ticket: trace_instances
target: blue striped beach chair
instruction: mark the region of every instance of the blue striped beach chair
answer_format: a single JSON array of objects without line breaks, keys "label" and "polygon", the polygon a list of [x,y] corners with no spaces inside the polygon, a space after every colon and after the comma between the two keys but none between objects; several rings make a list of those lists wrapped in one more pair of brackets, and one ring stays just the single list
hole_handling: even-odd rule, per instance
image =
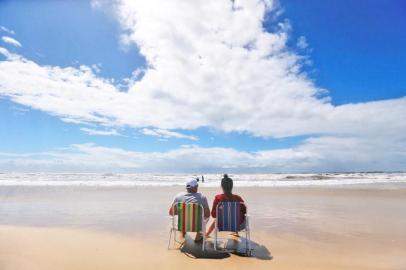
[{"label": "blue striped beach chair", "polygon": [[[204,210],[202,205],[195,203],[187,203],[180,202],[172,204],[172,208],[176,210],[177,219],[176,220],[174,211],[173,210],[171,227],[170,232],[170,236],[168,245],[168,249],[170,249],[171,242],[173,233],[173,242],[174,246],[176,241],[176,232],[179,231],[183,233],[190,232],[200,232],[203,234],[203,238],[202,251],[206,250],[205,249],[205,244],[206,240],[205,236],[206,226],[204,219]],[[174,221],[177,220],[177,222]]]},{"label": "blue striped beach chair", "polygon": [[[245,252],[247,256],[250,256],[252,251],[251,247],[250,234],[250,229],[249,224],[248,215],[245,215],[245,220],[243,224],[241,224],[241,205],[245,204],[241,202],[219,202],[216,210],[217,216],[215,224],[215,241],[214,246],[215,250],[219,250],[218,247],[218,232],[224,231],[237,233],[245,230]],[[225,248],[219,251],[230,252],[235,250],[229,250]]]}]

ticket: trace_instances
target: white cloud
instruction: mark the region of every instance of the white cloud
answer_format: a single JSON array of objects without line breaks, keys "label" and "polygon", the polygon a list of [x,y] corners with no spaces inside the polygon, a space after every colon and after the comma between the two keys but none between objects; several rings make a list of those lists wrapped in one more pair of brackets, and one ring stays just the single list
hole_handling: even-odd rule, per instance
[{"label": "white cloud", "polygon": [[[286,23],[279,24],[279,31],[265,32],[262,24],[266,15],[275,8],[273,1],[236,1],[220,0],[194,1],[117,1],[115,14],[123,29],[122,40],[129,46],[136,46],[147,61],[147,67],[141,71],[144,76],[126,80],[129,88],[124,92],[110,80],[99,77],[91,68],[84,66],[79,68],[39,65],[30,60],[1,48],[0,52],[8,59],[0,62],[0,96],[7,97],[17,103],[55,115],[68,122],[98,124],[108,128],[129,127],[148,130],[165,140],[164,131],[181,130],[193,130],[201,127],[229,132],[238,132],[265,137],[279,137],[318,134],[324,139],[311,139],[299,149],[260,154],[299,157],[324,158],[340,164],[339,160],[319,151],[321,147],[341,149],[349,145],[354,148],[353,155],[362,159],[370,153],[376,154],[373,145],[401,146],[406,137],[406,98],[333,106],[328,96],[322,97],[325,90],[319,88],[301,72],[302,57],[289,50],[286,44],[290,29]],[[256,161],[259,154],[241,153],[237,154]],[[390,159],[381,146],[380,155],[394,161],[397,155],[394,150]],[[369,161],[381,165],[386,164],[384,158]],[[103,8],[103,1],[97,1],[93,7]],[[229,153],[234,152],[230,150],[218,151]],[[350,158],[347,166],[353,166]],[[320,144],[329,137],[328,143]],[[200,149],[203,153],[210,150]],[[276,165],[279,159],[275,158]]]},{"label": "white cloud", "polygon": [[122,136],[118,131],[114,129],[108,130],[91,129],[89,128],[81,128],[80,130],[88,134],[89,135],[109,136]]},{"label": "white cloud", "polygon": [[12,30],[7,28],[8,27],[0,26],[0,30],[9,34],[13,35],[16,33]]},{"label": "white cloud", "polygon": [[[140,80],[131,82],[127,92],[120,91],[111,81],[98,77],[89,67],[73,68],[62,68],[55,66],[41,66],[14,53],[7,61],[0,62],[0,95],[7,96],[15,102],[51,113],[69,121],[96,123],[111,126],[126,126],[136,128],[149,127],[166,130],[183,129],[192,130],[203,126],[228,132],[242,132],[265,137],[279,137],[312,134],[325,134],[370,135],[376,133],[401,133],[405,130],[406,98],[395,100],[333,106],[328,99],[318,97],[322,91],[300,72],[300,57],[287,49],[286,43],[289,27],[282,27],[279,32],[270,33],[263,30],[262,23],[265,13],[272,9],[271,3],[244,1],[231,8],[231,1],[215,1],[211,4],[203,2],[159,2],[160,9],[153,8],[159,4],[152,1],[137,1],[121,2],[117,8],[117,17],[122,24],[128,40],[139,47],[141,53],[146,57],[149,67],[143,71],[144,75]],[[371,117],[369,113],[378,111],[381,117]]]},{"label": "white cloud", "polygon": [[101,72],[102,65],[100,64],[93,64],[91,67],[96,74]]},{"label": "white cloud", "polygon": [[308,46],[307,40],[305,36],[300,36],[297,41],[297,47],[301,49],[306,49]]},{"label": "white cloud", "polygon": [[406,152],[400,150],[406,148],[406,143],[394,143],[389,145],[372,141],[342,137],[321,137],[307,140],[303,144],[293,148],[252,152],[240,151],[230,148],[217,147],[205,148],[194,146],[183,147],[165,152],[141,152],[124,150],[119,148],[111,148],[88,144],[73,145],[68,148],[42,153],[11,154],[7,153],[0,153],[0,170],[7,171],[17,170],[22,171],[59,171],[82,172],[104,172],[108,171],[119,172],[222,172],[226,171],[241,172],[307,172],[330,171],[355,171],[400,170],[404,169],[406,158]]},{"label": "white cloud", "polygon": [[15,39],[11,37],[7,36],[2,36],[2,41],[8,44],[12,45],[16,47],[22,47],[21,43]]},{"label": "white cloud", "polygon": [[166,138],[164,139],[171,138],[185,139],[197,141],[199,139],[195,136],[187,135],[177,132],[161,129],[157,129],[143,128],[141,131],[141,133],[145,135],[157,137],[162,138]]}]

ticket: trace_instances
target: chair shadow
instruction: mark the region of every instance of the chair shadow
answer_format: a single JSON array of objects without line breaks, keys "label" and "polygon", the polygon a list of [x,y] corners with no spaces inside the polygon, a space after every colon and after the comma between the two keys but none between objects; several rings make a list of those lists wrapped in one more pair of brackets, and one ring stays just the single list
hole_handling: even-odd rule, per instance
[{"label": "chair shadow", "polygon": [[[245,252],[246,243],[247,239],[244,237],[240,237],[238,241],[231,239],[227,239],[226,245],[228,249],[233,249],[233,252],[216,251],[214,248],[214,239],[212,238],[206,241],[206,246],[205,251],[202,251],[202,243],[195,243],[193,238],[188,235],[186,235],[184,243],[180,250],[184,254],[189,257],[199,259],[224,259],[230,257],[232,254],[243,257],[248,257]],[[250,258],[255,258],[261,260],[272,260],[273,257],[267,247],[251,240],[250,243],[251,247],[253,250],[251,254]]]},{"label": "chair shadow", "polygon": [[[273,258],[269,249],[265,246],[258,243],[254,241],[250,240],[250,245],[252,250],[251,258],[255,258],[261,260],[272,260]],[[231,253],[242,257],[247,257],[247,256],[245,252],[246,241],[249,241],[244,237],[240,237],[240,240],[238,244],[235,252]],[[234,242],[234,240],[230,239],[228,241]]]},{"label": "chair shadow", "polygon": [[206,243],[206,247],[205,251],[202,251],[202,242],[198,243],[195,243],[193,238],[192,238],[188,235],[185,236],[185,241],[183,245],[180,250],[183,253],[187,256],[193,258],[200,259],[204,258],[205,259],[222,259],[230,257],[230,253],[219,252],[209,247],[209,243],[207,241]]}]

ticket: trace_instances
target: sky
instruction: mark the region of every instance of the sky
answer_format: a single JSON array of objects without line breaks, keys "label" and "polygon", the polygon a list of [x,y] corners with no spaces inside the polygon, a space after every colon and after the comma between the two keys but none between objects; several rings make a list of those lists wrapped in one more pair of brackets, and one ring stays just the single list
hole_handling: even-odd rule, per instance
[{"label": "sky", "polygon": [[139,0],[103,1],[15,1],[1,0],[0,5],[0,171],[31,172],[243,172],[251,173],[286,172],[405,171],[406,165],[406,33],[406,2],[373,0],[349,1],[306,1],[306,6],[299,0],[261,1],[217,0],[195,1],[145,1]]}]

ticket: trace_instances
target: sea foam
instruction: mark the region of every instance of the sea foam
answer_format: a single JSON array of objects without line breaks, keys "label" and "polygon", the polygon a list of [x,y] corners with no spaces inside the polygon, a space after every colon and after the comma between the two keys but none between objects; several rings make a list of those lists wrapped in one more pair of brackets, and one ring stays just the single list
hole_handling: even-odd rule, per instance
[{"label": "sea foam", "polygon": [[[107,186],[120,186],[124,187],[139,186],[175,186],[184,185],[185,181],[193,177],[197,177],[201,178],[201,175],[191,174],[111,174],[89,173],[0,173],[0,186]],[[250,186],[282,186],[323,186],[346,185],[400,183],[406,183],[406,173],[322,173],[318,174],[229,174],[234,180],[235,186],[249,187]],[[204,174],[205,182],[200,184],[209,187],[214,186],[218,187],[222,174]]]}]

